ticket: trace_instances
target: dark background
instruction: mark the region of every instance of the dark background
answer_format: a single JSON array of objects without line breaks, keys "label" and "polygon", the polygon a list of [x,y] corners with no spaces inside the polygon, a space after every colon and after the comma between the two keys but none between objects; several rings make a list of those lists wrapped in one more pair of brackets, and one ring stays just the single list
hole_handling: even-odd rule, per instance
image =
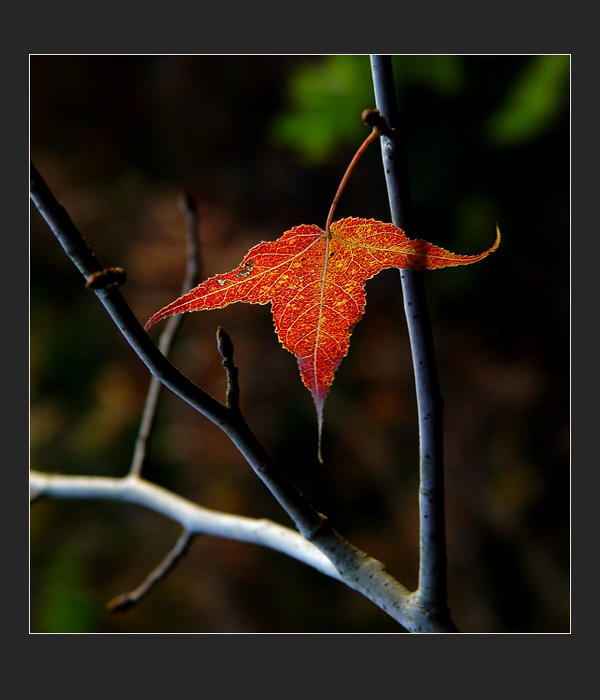
[{"label": "dark background", "polygon": [[[416,229],[407,233],[467,255],[490,247],[497,221],[504,237],[498,251],[477,265],[426,273],[445,410],[446,494],[450,608],[457,626],[463,632],[565,632],[569,630],[569,322],[570,300],[569,269],[569,59],[565,56],[400,56],[394,62],[409,163]],[[368,56],[32,56],[30,66],[31,158],[105,266],[120,265],[128,271],[123,293],[141,322],[178,295],[185,262],[185,221],[178,203],[183,192],[192,192],[200,204],[203,277],[233,269],[252,244],[276,238],[299,222],[324,225],[331,200],[350,158],[366,134],[359,112],[374,105]],[[223,325],[234,339],[246,419],[278,463],[345,537],[383,562],[408,588],[417,585],[417,439],[414,391],[398,271],[388,269],[367,283],[367,312],[355,330],[325,406],[322,467],[316,461],[316,418],[312,399],[300,380],[294,357],[279,347],[268,307],[241,305],[186,317],[173,356],[176,365],[216,397],[223,398],[225,383],[214,341],[216,326]],[[276,552],[234,542],[199,537],[181,564],[141,605],[124,615],[105,612],[104,602],[138,585],[175,542],[179,527],[157,515],[123,504],[41,501],[31,514],[31,632],[398,632],[397,624],[359,595]],[[149,376],[32,208],[30,317],[31,463],[34,469],[69,474],[124,475],[128,469]],[[210,508],[290,523],[265,488],[219,430],[165,391],[144,476]],[[348,215],[390,220],[379,150],[375,144],[360,161],[339,203],[336,218]]]}]

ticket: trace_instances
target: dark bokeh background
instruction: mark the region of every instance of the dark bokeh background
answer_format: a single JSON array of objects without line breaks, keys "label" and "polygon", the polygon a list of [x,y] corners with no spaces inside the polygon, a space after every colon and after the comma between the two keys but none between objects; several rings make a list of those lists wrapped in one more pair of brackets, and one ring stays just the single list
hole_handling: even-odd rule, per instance
[{"label": "dark bokeh background", "polygon": [[[460,253],[477,253],[492,244],[496,221],[504,234],[500,250],[478,265],[426,273],[445,409],[449,601],[455,622],[463,632],[564,632],[569,630],[569,240],[569,58],[564,56],[402,56],[394,59],[418,229],[408,232]],[[123,292],[141,322],[178,295],[185,262],[185,221],[178,204],[182,192],[191,192],[200,203],[203,277],[234,268],[249,247],[301,223],[324,224],[333,194],[352,154],[366,134],[359,112],[374,105],[368,56],[32,56],[30,74],[31,158],[105,266],[122,265],[129,275]],[[350,351],[340,367],[325,408],[324,468],[316,461],[316,419],[311,397],[301,383],[294,358],[279,346],[267,307],[237,304],[224,310],[187,315],[174,352],[174,363],[213,395],[223,398],[225,383],[214,341],[217,324],[225,327],[235,342],[245,416],[271,454],[312,501],[350,541],[381,560],[409,588],[417,585],[417,444],[415,399],[398,271],[388,269],[369,282],[367,313],[354,331]],[[34,504],[31,517],[31,632],[398,632],[398,625],[361,596],[274,551],[228,541],[200,537],[175,571],[137,609],[118,615],[103,610],[107,600],[138,585],[174,543],[180,529],[160,516],[125,504],[44,501]],[[71,474],[123,475],[127,471],[148,381],[147,372],[119,335],[33,208],[31,216],[31,462],[34,469]],[[208,508],[290,522],[222,433],[182,402],[164,392],[144,476]],[[356,168],[336,213],[390,220],[378,146],[373,146]]]}]

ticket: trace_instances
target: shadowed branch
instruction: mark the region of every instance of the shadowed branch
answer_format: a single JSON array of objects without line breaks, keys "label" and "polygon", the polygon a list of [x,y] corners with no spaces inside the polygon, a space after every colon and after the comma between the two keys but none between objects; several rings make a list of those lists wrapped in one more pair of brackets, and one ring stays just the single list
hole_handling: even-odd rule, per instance
[{"label": "shadowed branch", "polygon": [[146,578],[136,589],[127,593],[119,595],[107,603],[106,608],[111,611],[116,612],[120,612],[128,610],[135,605],[150,592],[153,587],[163,579],[174,567],[177,562],[184,556],[195,537],[194,533],[188,531],[184,531],[172,549],[163,560]]},{"label": "shadowed branch", "polygon": [[[182,198],[181,205],[187,220],[187,261],[185,274],[182,286],[182,294],[187,292],[197,284],[201,273],[201,267],[200,248],[198,234],[198,214],[195,201],[191,195],[187,195]],[[146,456],[147,446],[152,430],[162,383],[156,376],[151,376],[135,446],[130,471],[130,475],[140,475]],[[158,347],[165,357],[168,357],[173,339],[183,319],[182,315],[169,317],[158,340]]]}]

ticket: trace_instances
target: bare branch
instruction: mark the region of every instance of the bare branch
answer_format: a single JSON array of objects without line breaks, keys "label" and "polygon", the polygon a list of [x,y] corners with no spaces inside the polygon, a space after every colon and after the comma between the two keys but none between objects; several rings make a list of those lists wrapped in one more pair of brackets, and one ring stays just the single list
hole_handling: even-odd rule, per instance
[{"label": "bare branch", "polygon": [[[202,269],[200,251],[200,244],[198,232],[198,225],[199,217],[194,198],[190,194],[186,194],[180,201],[180,205],[186,216],[187,222],[187,259],[185,275],[181,288],[181,295],[185,294],[198,284]],[[185,315],[173,315],[168,319],[158,341],[158,347],[164,355],[168,356],[173,338]]]},{"label": "bare branch", "polygon": [[[156,376],[151,376],[150,382],[136,440],[130,471],[130,475],[140,475],[146,457],[148,441],[152,430],[162,383]],[[199,240],[198,235],[198,214],[195,202],[190,194],[182,198],[181,205],[187,219],[188,252],[186,270],[182,287],[182,295],[198,284],[201,269]],[[182,315],[169,317],[158,340],[158,346],[164,356],[168,357],[173,339],[183,319]]]},{"label": "bare branch", "polygon": [[217,512],[195,504],[139,477],[115,478],[53,475],[32,471],[30,479],[31,489],[46,498],[95,499],[129,502],[141,505],[180,523],[186,532],[224,537],[268,547],[286,554],[343,583],[364,595],[409,631],[418,632],[451,632],[455,630],[445,617],[434,611],[423,608],[418,599],[389,574],[382,563],[354,547],[329,527],[324,527],[313,544],[296,532],[266,519],[257,519]]},{"label": "bare branch", "polygon": [[40,498],[106,500],[136,503],[179,523],[187,533],[211,535],[264,546],[281,552],[300,561],[333,578],[341,579],[330,560],[315,546],[295,531],[266,519],[257,519],[218,512],[193,503],[140,477],[121,478],[56,475],[30,471],[30,490]]},{"label": "bare branch", "polygon": [[128,610],[135,605],[150,592],[153,587],[164,578],[169,573],[188,550],[191,543],[196,536],[185,529],[175,545],[163,560],[146,578],[136,589],[127,593],[119,595],[107,603],[106,608],[111,611],[119,612]]}]

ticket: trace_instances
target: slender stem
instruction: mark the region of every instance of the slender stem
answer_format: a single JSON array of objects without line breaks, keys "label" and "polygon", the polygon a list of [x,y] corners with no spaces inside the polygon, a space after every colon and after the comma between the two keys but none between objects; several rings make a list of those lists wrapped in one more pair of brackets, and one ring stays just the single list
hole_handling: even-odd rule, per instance
[{"label": "slender stem", "polygon": [[[445,525],[444,518],[442,417],[442,397],[440,392],[433,341],[423,277],[420,271],[401,270],[401,277],[405,311],[408,327],[415,379],[418,411],[420,458],[420,553],[418,599],[425,606],[442,611],[447,610]],[[413,216],[406,158],[399,132],[399,121],[391,57],[374,55],[371,59],[376,105],[393,132],[380,138],[393,225],[410,231]]]},{"label": "slender stem", "polygon": [[[187,222],[187,260],[185,273],[181,288],[181,295],[185,294],[198,284],[202,269],[198,233],[198,214],[194,200],[189,194],[182,198],[181,206],[186,216]],[[183,319],[183,315],[177,315],[169,318],[158,340],[158,347],[164,355],[168,356],[173,339]]]},{"label": "slender stem", "polygon": [[178,561],[184,556],[195,537],[195,533],[184,530],[176,543],[159,565],[155,568],[137,588],[127,593],[118,596],[107,603],[107,609],[111,611],[124,611],[129,609],[135,605],[151,591],[175,566]]},{"label": "slender stem", "polygon": [[[152,430],[162,383],[156,376],[151,376],[150,382],[145,402],[139,429],[134,448],[134,452],[130,469],[130,475],[140,475],[146,456],[148,443]],[[187,221],[188,254],[185,274],[180,294],[186,293],[198,283],[201,268],[200,259],[200,250],[198,238],[198,215],[195,202],[191,196],[187,195],[182,201],[182,207],[186,215]],[[169,318],[158,340],[158,346],[164,356],[168,357],[173,339],[183,319],[183,315],[176,315]]]},{"label": "slender stem", "polygon": [[140,475],[147,455],[147,447],[154,423],[158,401],[162,384],[156,377],[151,376],[138,431],[135,442],[132,460],[129,473],[132,475]]},{"label": "slender stem", "polygon": [[374,128],[364,141],[356,152],[347,168],[338,188],[330,208],[326,223],[325,231],[328,237],[330,233],[330,227],[337,204],[351,174],[356,164],[364,152],[373,141],[380,136],[380,132],[378,128]]}]

